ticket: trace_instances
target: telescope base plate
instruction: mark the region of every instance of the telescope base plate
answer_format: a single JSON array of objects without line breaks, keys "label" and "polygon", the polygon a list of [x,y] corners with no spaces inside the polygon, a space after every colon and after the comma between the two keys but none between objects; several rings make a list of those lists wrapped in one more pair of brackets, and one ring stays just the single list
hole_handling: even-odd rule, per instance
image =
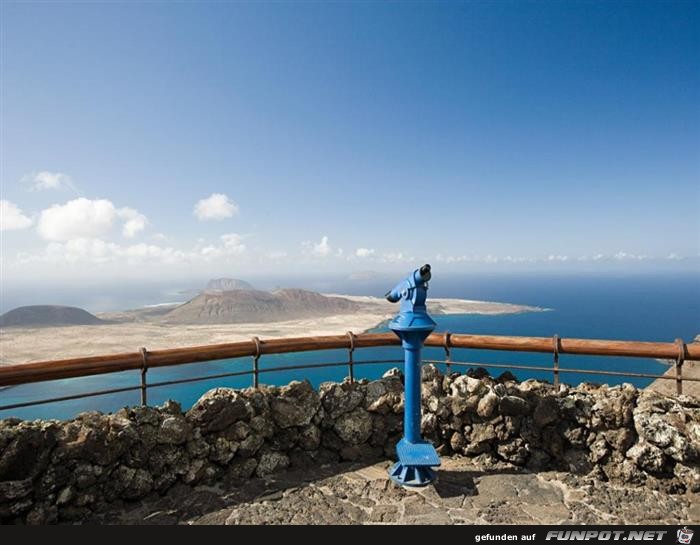
[{"label": "telescope base plate", "polygon": [[417,443],[411,443],[404,438],[397,444],[396,449],[399,461],[393,465],[389,471],[390,478],[396,483],[402,486],[411,487],[419,487],[428,485],[436,479],[436,473],[433,468],[440,465],[440,459],[435,449],[432,444],[426,441],[422,441]]},{"label": "telescope base plate", "polygon": [[435,481],[437,476],[435,470],[430,467],[424,466],[415,466],[405,465],[400,462],[396,462],[389,470],[389,475],[393,482],[401,486],[414,488],[426,486]]},{"label": "telescope base plate", "polygon": [[397,457],[402,464],[412,466],[420,466],[431,467],[440,465],[440,459],[434,447],[430,442],[422,441],[416,443],[412,443],[403,438],[396,444]]}]

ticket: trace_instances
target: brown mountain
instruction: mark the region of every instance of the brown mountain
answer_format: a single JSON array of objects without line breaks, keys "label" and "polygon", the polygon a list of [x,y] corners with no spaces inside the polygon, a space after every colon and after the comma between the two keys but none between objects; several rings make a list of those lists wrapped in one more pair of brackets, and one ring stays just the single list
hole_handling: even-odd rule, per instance
[{"label": "brown mountain", "polygon": [[169,312],[163,317],[164,321],[172,323],[201,324],[263,322],[268,322],[317,317],[354,312],[359,309],[359,305],[352,301],[339,297],[328,297],[315,292],[299,289],[282,289],[271,292],[256,290],[237,290],[218,292],[205,292]]},{"label": "brown mountain", "polygon": [[45,305],[34,305],[32,306],[25,306],[16,308],[0,316],[0,327],[26,327],[41,326],[45,327],[52,326],[81,325],[95,325],[107,323],[81,308],[65,306]]}]

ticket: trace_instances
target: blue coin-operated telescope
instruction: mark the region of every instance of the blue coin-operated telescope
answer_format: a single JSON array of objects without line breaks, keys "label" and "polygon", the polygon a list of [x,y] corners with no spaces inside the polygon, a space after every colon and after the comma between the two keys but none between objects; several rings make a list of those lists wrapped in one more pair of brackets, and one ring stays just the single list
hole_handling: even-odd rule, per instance
[{"label": "blue coin-operated telescope", "polygon": [[427,264],[413,272],[386,295],[387,300],[391,302],[401,301],[400,313],[389,323],[389,328],[400,337],[405,354],[405,389],[404,436],[396,446],[398,460],[388,472],[393,481],[403,486],[424,486],[435,480],[436,474],[432,468],[440,465],[440,459],[432,444],[421,438],[421,349],[426,338],[437,325],[427,313],[425,304],[431,272],[431,266]]}]

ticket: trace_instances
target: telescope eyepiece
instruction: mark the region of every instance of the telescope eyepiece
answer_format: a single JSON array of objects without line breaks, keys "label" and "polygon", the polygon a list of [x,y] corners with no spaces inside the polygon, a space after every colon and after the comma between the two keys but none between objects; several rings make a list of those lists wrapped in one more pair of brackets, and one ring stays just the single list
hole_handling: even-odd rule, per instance
[{"label": "telescope eyepiece", "polygon": [[421,276],[423,280],[427,282],[431,279],[431,266],[428,264],[424,264],[419,270]]}]

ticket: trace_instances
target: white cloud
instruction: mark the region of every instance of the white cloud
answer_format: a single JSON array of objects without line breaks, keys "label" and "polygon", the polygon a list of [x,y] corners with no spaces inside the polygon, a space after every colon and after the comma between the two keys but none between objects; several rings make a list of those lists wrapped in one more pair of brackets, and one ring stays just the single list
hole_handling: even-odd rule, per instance
[{"label": "white cloud", "polygon": [[301,243],[305,253],[310,253],[317,256],[325,257],[331,254],[332,250],[333,250],[329,242],[328,236],[323,235],[319,243],[315,243],[311,241],[305,241]]},{"label": "white cloud", "polygon": [[63,242],[74,239],[85,238],[97,238],[109,232],[113,227],[117,219],[125,220],[122,230],[123,235],[130,238],[145,228],[148,222],[147,218],[136,210],[128,207],[117,209],[111,201],[104,199],[90,200],[82,197],[62,204],[55,204],[41,212],[38,223],[37,230],[40,236],[46,240]]},{"label": "white cloud", "polygon": [[648,255],[639,255],[631,253],[620,251],[613,256],[614,259],[622,261],[625,260],[643,260],[648,259]]},{"label": "white cloud", "polygon": [[77,198],[62,205],[56,204],[42,211],[39,220],[37,229],[40,236],[46,240],[55,241],[67,241],[71,239],[96,237],[106,233],[111,229],[117,215],[117,211],[111,201],[103,199],[91,200],[84,198]]},{"label": "white cloud", "polygon": [[501,257],[491,255],[491,254],[485,256],[477,255],[473,255],[469,256],[465,255],[452,256],[452,255],[445,256],[441,254],[437,254],[436,260],[447,264],[460,263],[486,263],[491,264],[498,263],[502,261],[510,263],[517,263],[535,261],[529,258],[509,256]]},{"label": "white cloud", "polygon": [[64,173],[45,171],[40,171],[24,175],[20,181],[30,186],[29,189],[32,191],[37,191],[55,189],[63,189],[68,188],[77,191],[70,177]]},{"label": "white cloud", "polygon": [[246,246],[242,242],[244,237],[241,235],[233,233],[225,234],[220,237],[223,243],[224,248],[230,253],[235,254],[240,254],[246,250]]},{"label": "white cloud", "polygon": [[74,264],[84,263],[96,265],[110,263],[140,264],[147,262],[170,264],[182,262],[188,258],[187,253],[173,248],[142,243],[126,246],[96,238],[80,237],[63,242],[52,242],[47,245],[43,253],[35,254],[24,253],[17,257],[20,263],[44,262]]},{"label": "white cloud", "polygon": [[27,228],[32,225],[33,221],[30,217],[26,216],[20,208],[15,204],[6,200],[0,200],[0,231],[20,230]]},{"label": "white cloud", "polygon": [[475,258],[471,258],[465,255],[455,256],[450,255],[446,256],[442,254],[437,254],[436,259],[439,262],[443,262],[448,264],[455,263],[459,263],[471,261],[475,261]]},{"label": "white cloud", "polygon": [[122,219],[126,220],[122,228],[122,235],[128,238],[132,238],[141,231],[144,230],[148,223],[146,216],[131,208],[125,207],[117,211],[118,216]]},{"label": "white cloud", "polygon": [[77,237],[63,241],[50,242],[42,252],[33,254],[23,253],[18,256],[18,263],[46,262],[73,264],[77,263],[100,264],[111,263],[144,264],[204,263],[219,260],[225,261],[234,256],[240,256],[246,252],[246,246],[243,242],[245,236],[234,233],[221,235],[219,244],[199,245],[187,251],[161,245],[144,243],[124,245],[104,240],[98,237]]},{"label": "white cloud", "polygon": [[382,254],[381,259],[382,262],[395,263],[404,262],[408,262],[413,261],[413,258],[406,255],[402,252],[391,252]]},{"label": "white cloud", "polygon": [[41,253],[23,253],[18,255],[18,263],[23,264],[41,262],[46,262],[60,264],[81,264],[100,265],[114,263],[121,265],[148,264],[163,264],[167,265],[187,262],[202,261],[206,257],[199,252],[190,252],[181,250],[168,246],[143,243],[124,245],[98,238],[84,237],[79,237],[63,242],[50,242]]},{"label": "white cloud", "polygon": [[[507,256],[503,257],[490,255],[483,256],[479,255],[467,256],[463,255],[457,256],[445,255],[440,253],[434,258],[437,262],[449,264],[457,263],[492,264],[501,263],[520,264],[551,263],[590,262],[629,261],[643,261],[657,259],[663,259],[659,257],[654,257],[644,254],[635,254],[622,251],[612,255],[598,253],[590,255],[570,256],[559,254],[552,254],[543,257]],[[399,261],[404,257],[400,254],[386,254],[382,257],[387,261]],[[663,258],[667,260],[683,260],[683,256],[672,253]]]},{"label": "white cloud", "polygon": [[75,238],[64,243],[54,242],[49,244],[46,249],[46,256],[49,261],[65,261],[71,263],[82,261],[87,261],[93,263],[105,263],[113,260],[118,252],[118,245],[113,243],[109,243],[100,239],[86,238]]},{"label": "white cloud", "polygon": [[126,257],[128,263],[138,263],[146,261],[154,261],[167,264],[184,262],[188,257],[187,253],[173,248],[143,243],[140,243],[124,247],[122,246],[117,246],[117,257]]},{"label": "white cloud", "polygon": [[207,198],[199,200],[194,207],[193,213],[200,221],[215,220],[221,220],[238,214],[239,208],[236,203],[224,194],[219,193],[215,193]]},{"label": "white cloud", "polygon": [[235,233],[231,233],[220,236],[221,244],[217,245],[208,245],[203,247],[199,250],[199,254],[206,259],[210,260],[239,255],[243,254],[246,250],[246,246],[243,242],[243,236]]},{"label": "white cloud", "polygon": [[518,256],[507,256],[503,258],[503,261],[511,263],[531,263],[535,261],[533,258]]},{"label": "white cloud", "polygon": [[110,201],[102,199],[98,200],[91,200],[80,198],[68,202],[62,205],[56,204],[42,211],[39,219],[38,232],[45,239],[55,241],[66,241],[74,238],[93,237],[107,232],[112,226],[116,216],[116,209]]},{"label": "white cloud", "polygon": [[321,240],[318,244],[313,244],[313,253],[321,256],[325,256],[329,255],[332,249],[328,241],[328,236],[323,236]]},{"label": "white cloud", "polygon": [[601,253],[596,253],[598,254],[590,255],[592,256],[586,255],[580,256],[576,258],[576,260],[581,262],[594,261],[600,261],[608,259],[605,255]]},{"label": "white cloud", "polygon": [[367,248],[361,247],[356,250],[355,255],[358,257],[362,258],[366,258],[370,257],[375,254],[375,250],[372,248]]}]

